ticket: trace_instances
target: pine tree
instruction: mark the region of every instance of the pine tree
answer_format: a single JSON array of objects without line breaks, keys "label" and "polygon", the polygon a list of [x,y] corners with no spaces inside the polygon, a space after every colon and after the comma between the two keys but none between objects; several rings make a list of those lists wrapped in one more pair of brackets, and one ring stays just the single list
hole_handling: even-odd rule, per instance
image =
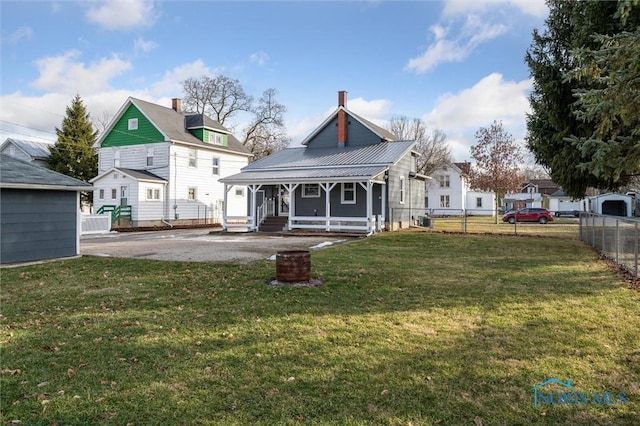
[{"label": "pine tree", "polygon": [[[584,143],[591,140],[597,130],[599,117],[589,115],[590,101],[584,94],[592,94],[606,88],[606,82],[585,78],[576,78],[576,73],[599,59],[595,54],[603,45],[596,35],[614,36],[628,29],[636,29],[638,24],[637,6],[630,6],[631,16],[624,23],[619,17],[617,2],[547,0],[550,12],[544,32],[533,31],[533,41],[525,57],[533,82],[533,90],[530,96],[531,113],[527,118],[528,135],[527,146],[534,155],[537,162],[546,168],[555,182],[559,184],[567,194],[581,199],[589,187],[614,190],[624,184],[628,177],[596,160],[607,151],[596,149],[602,145]],[[623,161],[628,152],[622,150],[618,152],[610,150],[605,156],[615,162]],[[584,56],[585,52],[597,57],[593,62]],[[611,135],[595,135],[600,139],[608,140]],[[611,132],[624,131],[621,126]],[[620,155],[615,157],[611,156],[613,152]]]},{"label": "pine tree", "polygon": [[[96,141],[97,135],[90,120],[90,116],[86,109],[80,96],[76,95],[71,104],[66,109],[66,115],[63,119],[61,129],[56,128],[57,140],[50,150],[51,154],[47,161],[50,169],[86,182],[97,175],[98,163],[97,155],[93,146]],[[92,203],[92,192],[81,193],[82,201]]]}]

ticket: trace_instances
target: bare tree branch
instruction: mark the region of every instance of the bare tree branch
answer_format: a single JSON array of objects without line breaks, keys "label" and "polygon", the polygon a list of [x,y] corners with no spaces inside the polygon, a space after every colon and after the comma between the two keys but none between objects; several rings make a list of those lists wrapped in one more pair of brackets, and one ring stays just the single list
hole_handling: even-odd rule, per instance
[{"label": "bare tree branch", "polygon": [[416,140],[415,150],[421,154],[417,161],[417,172],[423,174],[430,175],[438,168],[448,163],[452,162],[450,148],[446,143],[446,135],[441,129],[435,129],[429,130],[425,122],[419,118],[393,117],[390,121],[388,129],[402,140]]}]

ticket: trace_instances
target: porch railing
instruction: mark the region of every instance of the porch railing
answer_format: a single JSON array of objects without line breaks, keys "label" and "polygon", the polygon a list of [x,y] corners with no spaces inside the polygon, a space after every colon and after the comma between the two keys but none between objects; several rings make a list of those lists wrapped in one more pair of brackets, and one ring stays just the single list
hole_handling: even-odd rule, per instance
[{"label": "porch railing", "polygon": [[358,231],[362,232],[377,231],[382,229],[384,222],[380,216],[371,218],[363,217],[337,217],[315,216],[290,216],[290,229],[316,229],[330,231]]}]

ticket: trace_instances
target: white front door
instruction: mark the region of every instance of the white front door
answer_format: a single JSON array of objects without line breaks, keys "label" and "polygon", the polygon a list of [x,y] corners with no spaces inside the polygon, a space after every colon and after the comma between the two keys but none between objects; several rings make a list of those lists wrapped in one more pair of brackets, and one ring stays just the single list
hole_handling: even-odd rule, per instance
[{"label": "white front door", "polygon": [[280,195],[278,205],[278,214],[281,216],[288,216],[289,212],[290,200],[290,196],[289,192],[284,187],[280,186],[279,191]]},{"label": "white front door", "polygon": [[124,185],[120,187],[120,204],[121,206],[128,205],[128,186]]}]

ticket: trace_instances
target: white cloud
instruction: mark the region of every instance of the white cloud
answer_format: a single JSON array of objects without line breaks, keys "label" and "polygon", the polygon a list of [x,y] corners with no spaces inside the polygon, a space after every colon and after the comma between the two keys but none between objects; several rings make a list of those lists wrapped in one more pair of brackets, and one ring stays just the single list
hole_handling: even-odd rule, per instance
[{"label": "white cloud", "polygon": [[[484,22],[481,18],[476,15],[469,15],[460,29],[458,30],[453,27],[458,24],[452,23],[447,29],[439,24],[435,25],[430,28],[435,40],[430,44],[422,54],[409,60],[405,67],[406,70],[418,73],[424,73],[434,68],[441,63],[452,62],[460,62],[470,55],[477,46],[501,35],[507,31],[507,27],[502,24],[492,24]],[[456,34],[455,38],[447,39],[447,34]]]},{"label": "white cloud", "polygon": [[87,11],[87,17],[90,21],[102,26],[110,30],[125,30],[141,27],[147,27],[153,25],[157,16],[154,8],[154,4],[153,0],[107,0],[96,3],[92,2]]},{"label": "white cloud", "polygon": [[469,147],[475,143],[474,134],[478,128],[488,126],[495,120],[501,120],[506,130],[513,134],[516,140],[521,140],[526,133],[526,113],[530,111],[528,95],[532,87],[532,80],[514,81],[505,81],[500,73],[494,73],[485,77],[473,86],[454,94],[448,93],[439,97],[434,108],[422,117],[429,126],[443,130],[447,135],[447,141],[451,145],[454,158],[461,160],[469,158]]},{"label": "white cloud", "polygon": [[548,8],[544,0],[459,0],[446,0],[443,12],[443,16],[449,16],[479,12],[483,12],[506,5],[510,5],[517,8],[524,13],[536,17],[545,17],[548,13]]},{"label": "white cloud", "polygon": [[88,66],[75,60],[82,54],[76,50],[71,50],[62,55],[42,58],[36,61],[40,74],[38,79],[32,83],[33,87],[46,91],[68,94],[77,94],[86,95],[105,90],[109,88],[109,80],[131,69],[131,63],[125,61],[114,55],[110,58],[103,58],[98,62],[92,63]]},{"label": "white cloud", "polygon": [[259,66],[263,66],[267,61],[269,59],[269,55],[263,51],[259,51],[259,52],[252,53],[249,58],[250,61],[255,63],[259,65]]},{"label": "white cloud", "polygon": [[138,37],[134,42],[134,49],[136,52],[140,52],[147,53],[157,48],[158,44],[153,41],[149,41],[145,40],[141,37]]},{"label": "white cloud", "polygon": [[192,62],[178,66],[165,72],[161,80],[156,82],[151,85],[151,91],[157,96],[165,96],[174,97],[180,95],[182,92],[182,82],[187,79],[192,78],[198,79],[204,76],[212,77],[217,70],[212,70],[206,66],[202,60],[199,59]]},{"label": "white cloud", "polygon": [[7,36],[3,38],[3,42],[6,42],[10,44],[16,44],[24,40],[31,40],[33,37],[33,31],[30,27],[26,26],[21,26]]},{"label": "white cloud", "polygon": [[389,119],[392,101],[384,99],[379,99],[368,101],[362,98],[355,98],[353,99],[348,99],[347,108],[357,114],[377,124],[383,123],[384,121]]},{"label": "white cloud", "polygon": [[463,90],[455,94],[448,93],[439,97],[433,110],[422,118],[433,126],[444,130],[476,127],[489,125],[495,120],[502,120],[505,125],[513,124],[520,125],[524,124],[525,113],[529,111],[528,94],[532,87],[532,81],[526,80],[517,82],[504,80],[501,74],[493,73],[483,78],[472,87]]}]

